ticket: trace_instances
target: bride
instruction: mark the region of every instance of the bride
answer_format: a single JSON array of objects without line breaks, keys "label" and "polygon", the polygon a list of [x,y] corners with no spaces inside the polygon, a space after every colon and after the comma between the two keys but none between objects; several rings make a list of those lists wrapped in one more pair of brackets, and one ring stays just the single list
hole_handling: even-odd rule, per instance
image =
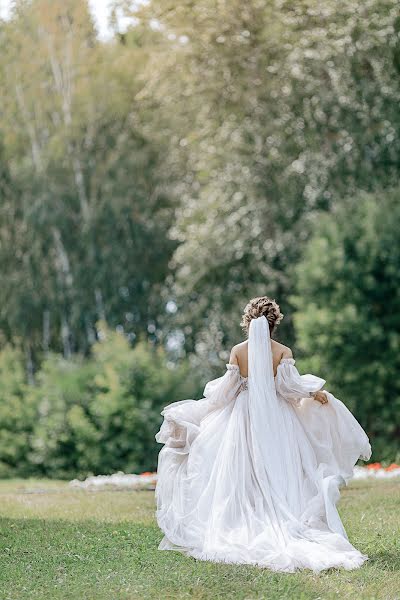
[{"label": "bride", "polygon": [[333,567],[359,568],[368,557],[350,544],[336,507],[340,486],[347,483],[353,474],[353,466],[360,457],[368,461],[372,450],[367,435],[343,403],[323,388],[325,381],[312,375],[299,375],[290,348],[270,339],[273,330],[283,317],[276,302],[266,297],[251,299],[245,309],[241,323],[249,338],[233,348],[223,376],[206,384],[202,400],[184,400],[166,406],[162,413],[165,419],[155,439],[164,445],[159,454],[156,496],[158,525],[165,534],[159,546],[160,550],[176,550],[200,560],[258,565],[276,571],[289,572],[306,568],[316,572]]}]

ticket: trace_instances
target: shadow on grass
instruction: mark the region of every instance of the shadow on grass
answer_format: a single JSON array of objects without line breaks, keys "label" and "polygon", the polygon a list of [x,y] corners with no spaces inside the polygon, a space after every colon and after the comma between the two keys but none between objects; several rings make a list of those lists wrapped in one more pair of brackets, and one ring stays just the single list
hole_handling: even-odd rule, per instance
[{"label": "shadow on grass", "polygon": [[[387,550],[376,551],[372,553],[369,553],[369,559],[368,563],[372,566],[378,567],[381,569],[393,572],[400,572],[400,546],[399,549]],[[398,598],[400,598],[400,589]]]}]

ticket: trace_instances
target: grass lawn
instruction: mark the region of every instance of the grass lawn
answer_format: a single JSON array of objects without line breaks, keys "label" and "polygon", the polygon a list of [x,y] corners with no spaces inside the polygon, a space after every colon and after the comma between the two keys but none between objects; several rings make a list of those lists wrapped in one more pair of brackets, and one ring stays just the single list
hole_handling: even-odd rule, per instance
[{"label": "grass lawn", "polygon": [[361,569],[354,571],[331,570],[317,575],[310,572],[291,574],[278,574],[252,567],[197,562],[178,553],[157,551],[157,546],[162,536],[154,521],[154,497],[152,492],[102,491],[91,492],[71,489],[64,483],[33,480],[25,481],[0,481],[0,600],[46,599],[102,599],[113,600],[136,599],[228,599],[305,600],[317,599],[400,600],[400,481],[353,483],[342,491],[340,512],[351,541],[371,558]]}]

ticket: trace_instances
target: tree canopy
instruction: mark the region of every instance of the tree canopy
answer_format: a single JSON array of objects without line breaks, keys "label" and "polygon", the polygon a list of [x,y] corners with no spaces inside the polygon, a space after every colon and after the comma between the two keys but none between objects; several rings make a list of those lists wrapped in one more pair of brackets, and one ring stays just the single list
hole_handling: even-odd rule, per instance
[{"label": "tree canopy", "polygon": [[[144,3],[114,0],[110,26],[114,34],[106,41],[99,38],[86,0],[16,0],[9,19],[0,22],[0,364],[20,364],[6,385],[15,407],[26,395],[67,382],[68,392],[55,391],[49,418],[68,426],[68,444],[79,438],[93,445],[92,466],[98,464],[96,440],[108,437],[91,412],[89,378],[104,381],[104,402],[113,395],[114,380],[101,357],[99,321],[125,339],[127,347],[116,352],[128,372],[124,356],[136,361],[160,348],[160,369],[171,375],[189,362],[202,378],[218,374],[232,346],[240,340],[240,313],[250,297],[267,294],[277,299],[286,315],[277,335],[337,388],[380,444],[393,450],[399,433],[392,413],[400,395],[390,385],[397,368],[397,360],[378,358],[387,346],[394,356],[400,330],[395,287],[399,267],[396,196],[400,164],[400,19],[397,0],[300,0],[196,1],[151,0]],[[26,405],[18,434],[20,445],[4,463],[11,471],[23,449],[47,465],[39,447],[51,457],[60,451],[43,438],[33,453],[31,419],[32,403]],[[145,465],[139,453],[126,460],[113,448],[120,464]],[[137,396],[155,420],[155,408],[147,405],[151,390]],[[69,469],[55,460],[54,473]],[[119,400],[124,407],[126,389],[125,382]],[[90,469],[75,459],[75,468]],[[379,407],[381,426],[374,421]]]}]

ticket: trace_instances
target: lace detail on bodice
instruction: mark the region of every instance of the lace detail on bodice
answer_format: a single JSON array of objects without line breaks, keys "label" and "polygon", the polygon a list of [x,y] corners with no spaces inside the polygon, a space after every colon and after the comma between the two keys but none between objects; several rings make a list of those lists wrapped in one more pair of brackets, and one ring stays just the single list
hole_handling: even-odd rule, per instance
[{"label": "lace detail on bodice", "polygon": [[[242,376],[240,373],[240,369],[238,365],[228,363],[226,366],[227,370],[237,372],[241,382],[240,391],[249,389],[248,388],[248,377]],[[295,365],[295,359],[291,358],[282,358],[278,366],[281,364],[284,364]],[[276,379],[276,376],[273,378]]]},{"label": "lace detail on bodice", "polygon": [[[239,366],[234,364],[228,363],[226,367],[228,371],[236,372],[239,378],[240,382],[239,392],[241,391],[248,390],[248,377],[243,376],[241,375]],[[278,366],[277,374],[274,377],[275,384],[279,383],[280,378],[279,375],[280,368],[284,369],[286,365],[289,368],[294,366],[296,362],[294,358],[282,358]],[[301,397],[309,396],[309,390],[307,390],[303,393],[297,394],[297,398],[292,400],[292,404],[299,405]],[[317,383],[317,389],[321,388],[325,382],[324,380],[319,380],[319,378],[313,378],[323,383]],[[287,396],[288,394],[282,393],[283,396]],[[312,387],[315,388],[315,383]]]}]

